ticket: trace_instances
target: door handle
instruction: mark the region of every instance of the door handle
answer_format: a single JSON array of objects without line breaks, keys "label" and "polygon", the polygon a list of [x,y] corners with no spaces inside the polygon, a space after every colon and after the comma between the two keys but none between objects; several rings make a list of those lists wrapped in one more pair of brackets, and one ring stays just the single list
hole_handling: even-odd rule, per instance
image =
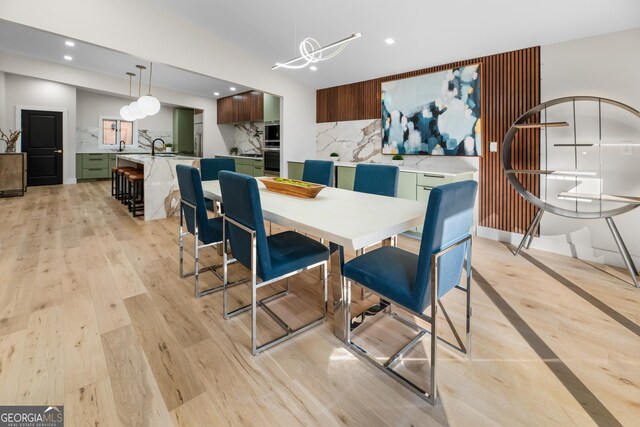
[{"label": "door handle", "polygon": [[63,153],[63,150],[55,150],[52,152],[57,153]]}]

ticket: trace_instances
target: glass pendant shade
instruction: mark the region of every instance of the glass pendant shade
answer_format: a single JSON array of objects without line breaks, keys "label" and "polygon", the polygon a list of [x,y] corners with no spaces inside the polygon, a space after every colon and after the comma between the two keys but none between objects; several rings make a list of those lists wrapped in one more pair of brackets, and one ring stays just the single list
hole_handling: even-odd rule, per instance
[{"label": "glass pendant shade", "polygon": [[125,105],[120,109],[120,115],[123,120],[128,121],[134,121],[135,119],[135,117],[130,113],[129,108],[129,104]]},{"label": "glass pendant shade", "polygon": [[142,112],[148,116],[156,115],[161,109],[161,105],[157,98],[151,95],[146,95],[139,98],[137,102],[138,107]]},{"label": "glass pendant shade", "polygon": [[129,104],[129,111],[134,118],[135,116],[135,119],[142,119],[146,117],[146,114],[141,111],[138,105],[137,101],[134,101]]}]

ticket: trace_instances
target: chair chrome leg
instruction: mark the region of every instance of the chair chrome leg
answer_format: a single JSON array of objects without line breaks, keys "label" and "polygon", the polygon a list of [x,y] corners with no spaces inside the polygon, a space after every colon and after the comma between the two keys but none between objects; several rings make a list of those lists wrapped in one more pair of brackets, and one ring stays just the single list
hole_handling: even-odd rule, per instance
[{"label": "chair chrome leg", "polygon": [[429,395],[427,399],[431,404],[435,404],[436,398],[436,380],[437,382],[436,374],[437,342],[437,317],[438,283],[439,257],[432,255],[432,265],[431,270],[432,274],[431,299],[431,342],[430,367],[431,375],[429,388],[430,390]]},{"label": "chair chrome leg", "polygon": [[195,278],[195,297],[198,298],[199,294],[199,253],[198,248],[199,250],[198,239],[198,229],[197,225],[194,225],[195,229],[194,238],[194,244],[195,266],[194,274]]},{"label": "chair chrome leg", "polygon": [[254,230],[251,236],[251,270],[252,294],[251,298],[252,304],[251,308],[252,324],[251,334],[252,338],[252,353],[254,356],[258,354],[257,347],[257,309],[256,305],[257,301],[257,264],[256,241],[256,234]]}]

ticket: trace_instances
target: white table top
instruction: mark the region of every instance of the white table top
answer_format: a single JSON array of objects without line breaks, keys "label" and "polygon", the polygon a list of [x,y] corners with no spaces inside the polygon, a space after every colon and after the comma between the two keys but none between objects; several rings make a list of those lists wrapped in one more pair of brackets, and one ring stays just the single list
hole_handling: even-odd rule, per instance
[{"label": "white table top", "polygon": [[[324,189],[313,199],[304,199],[268,191],[258,179],[264,219],[326,240],[352,250],[363,248],[422,224],[426,211],[426,205],[422,202],[356,192],[328,187]],[[202,181],[205,198],[221,199],[219,181]]]}]

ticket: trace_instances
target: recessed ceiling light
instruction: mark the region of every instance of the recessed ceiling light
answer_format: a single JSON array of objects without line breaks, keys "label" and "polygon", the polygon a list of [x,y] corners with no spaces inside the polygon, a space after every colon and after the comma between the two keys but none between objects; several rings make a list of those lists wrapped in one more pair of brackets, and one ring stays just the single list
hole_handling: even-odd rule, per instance
[{"label": "recessed ceiling light", "polygon": [[64,55],[64,59],[68,61],[72,61],[73,59],[73,57],[69,55]]},{"label": "recessed ceiling light", "polygon": [[317,71],[317,67],[315,66],[310,66],[310,70],[313,71]]},{"label": "recessed ceiling light", "polygon": [[213,94],[214,96],[218,96],[221,94],[218,92],[214,92]]},{"label": "recessed ceiling light", "polygon": [[387,38],[386,40],[385,38],[385,43],[389,45],[391,45],[395,43],[395,40],[391,38]]},{"label": "recessed ceiling light", "polygon": [[72,41],[65,41],[65,45],[70,47],[74,47],[75,45],[76,44]]},{"label": "recessed ceiling light", "polygon": [[234,87],[230,87],[231,92],[232,91],[236,91],[236,88]]}]

